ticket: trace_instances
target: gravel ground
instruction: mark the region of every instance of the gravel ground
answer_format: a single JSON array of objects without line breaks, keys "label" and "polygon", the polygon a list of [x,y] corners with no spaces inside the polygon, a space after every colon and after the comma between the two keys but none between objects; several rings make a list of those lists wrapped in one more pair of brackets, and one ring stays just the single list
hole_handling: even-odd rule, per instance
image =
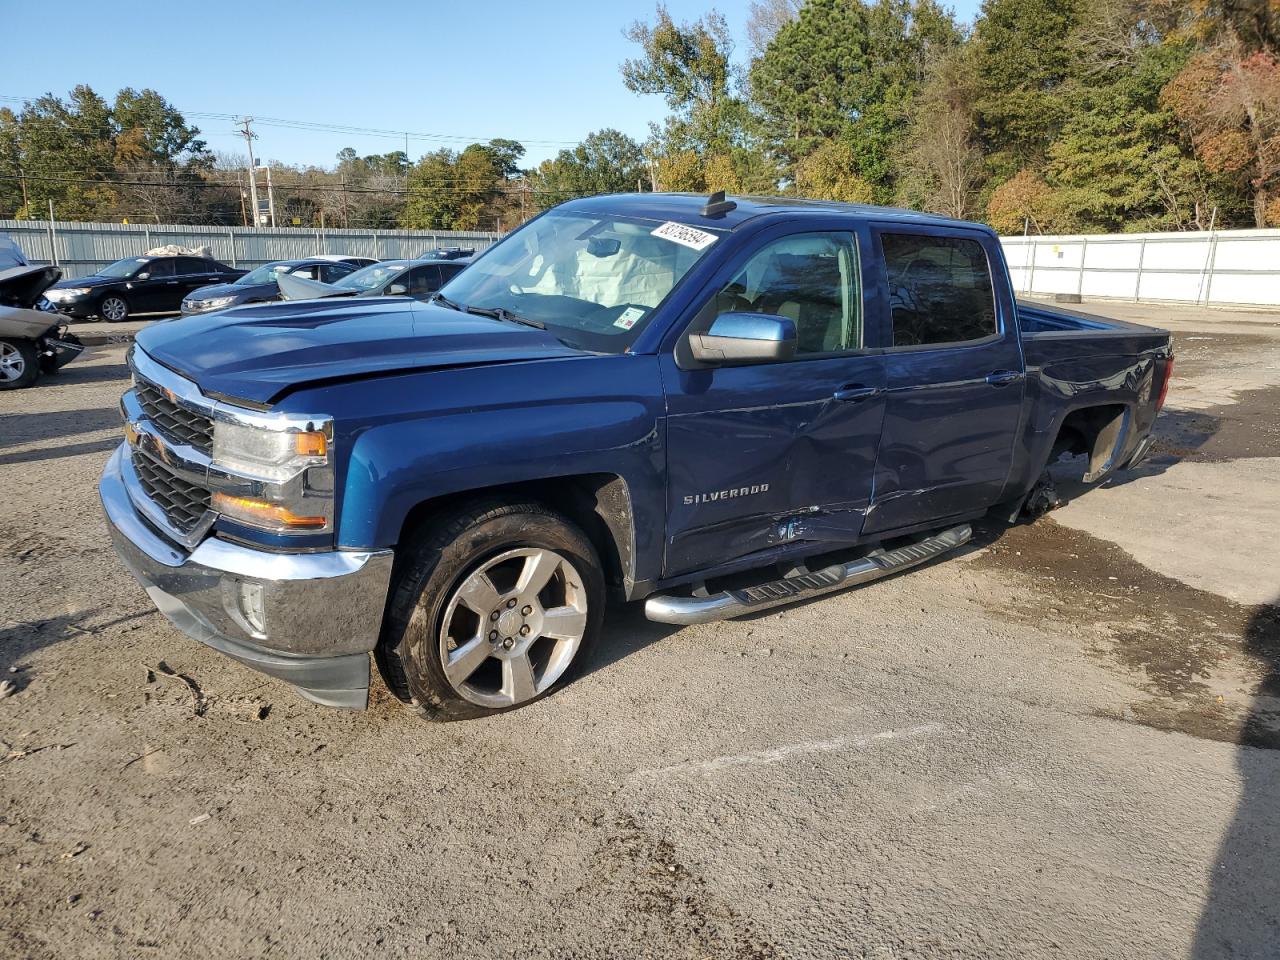
[{"label": "gravel ground", "polygon": [[611,610],[605,639],[584,676],[556,696],[513,714],[468,724],[426,725],[377,687],[367,713],[330,712],[175,633],[110,553],[94,484],[119,431],[115,403],[127,380],[123,345],[106,345],[32,390],[0,395],[0,677],[18,688],[0,704],[0,955],[7,958],[222,957],[1087,958],[1280,957],[1280,634],[1274,601],[1280,598],[1280,325],[1273,316],[1093,304],[1084,307],[1173,327],[1180,361],[1156,457],[1031,526],[983,525],[966,551],[901,577],[750,619],[676,630],[645,622],[636,606]]}]

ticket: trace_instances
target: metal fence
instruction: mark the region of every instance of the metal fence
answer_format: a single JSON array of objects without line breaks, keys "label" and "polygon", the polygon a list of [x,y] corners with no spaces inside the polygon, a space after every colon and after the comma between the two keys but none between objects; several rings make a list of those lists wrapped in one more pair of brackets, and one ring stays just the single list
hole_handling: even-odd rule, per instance
[{"label": "metal fence", "polygon": [[1231,231],[1074,236],[1001,237],[1015,288],[1018,292],[1046,294],[1078,294],[1087,299],[1116,299],[1228,306],[1280,306],[1280,228]]},{"label": "metal fence", "polygon": [[140,255],[149,249],[174,243],[185,247],[209,246],[214,258],[245,270],[276,260],[301,258],[319,254],[342,254],[385,259],[413,258],[437,246],[474,247],[478,252],[494,244],[502,234],[487,232],[220,227],[0,220],[0,231],[11,235],[32,262],[61,264],[65,278],[91,274],[117,259]]}]

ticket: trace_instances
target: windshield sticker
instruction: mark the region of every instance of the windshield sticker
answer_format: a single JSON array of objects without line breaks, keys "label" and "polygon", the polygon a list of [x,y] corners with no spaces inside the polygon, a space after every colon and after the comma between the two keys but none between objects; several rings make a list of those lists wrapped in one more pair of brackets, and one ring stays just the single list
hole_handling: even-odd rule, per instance
[{"label": "windshield sticker", "polygon": [[666,222],[654,230],[651,235],[663,238],[696,250],[702,250],[709,246],[717,240],[716,235],[682,224],[674,222]]},{"label": "windshield sticker", "polygon": [[628,330],[632,328],[644,315],[645,311],[635,307],[629,307],[615,320],[613,326]]}]

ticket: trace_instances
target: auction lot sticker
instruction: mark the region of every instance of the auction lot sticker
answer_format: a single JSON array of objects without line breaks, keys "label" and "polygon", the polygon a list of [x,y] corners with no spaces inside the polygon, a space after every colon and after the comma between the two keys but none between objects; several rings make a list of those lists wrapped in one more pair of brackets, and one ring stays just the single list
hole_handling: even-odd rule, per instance
[{"label": "auction lot sticker", "polygon": [[654,230],[651,235],[669,240],[696,250],[702,250],[709,246],[717,240],[716,235],[682,224],[674,222],[666,222]]}]

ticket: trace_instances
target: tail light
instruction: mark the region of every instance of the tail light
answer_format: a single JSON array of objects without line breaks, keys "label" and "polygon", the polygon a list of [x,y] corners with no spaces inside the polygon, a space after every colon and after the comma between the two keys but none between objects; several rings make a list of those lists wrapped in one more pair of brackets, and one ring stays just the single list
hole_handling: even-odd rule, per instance
[{"label": "tail light", "polygon": [[1161,410],[1165,403],[1173,373],[1174,367],[1174,357],[1171,353],[1167,360],[1164,372],[1164,377],[1156,405],[1157,412]]}]

